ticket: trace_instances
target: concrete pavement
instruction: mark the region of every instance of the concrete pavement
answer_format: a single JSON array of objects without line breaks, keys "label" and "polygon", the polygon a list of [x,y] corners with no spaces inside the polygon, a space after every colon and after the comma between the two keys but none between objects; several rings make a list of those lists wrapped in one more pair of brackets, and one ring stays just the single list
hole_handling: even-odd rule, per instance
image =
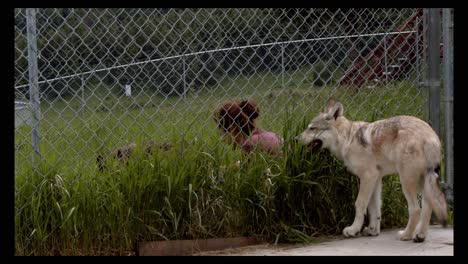
[{"label": "concrete pavement", "polygon": [[351,238],[338,237],[324,242],[302,245],[274,245],[266,244],[219,251],[203,252],[196,255],[221,255],[244,256],[323,256],[365,256],[392,255],[396,256],[417,255],[427,255],[450,256],[454,256],[453,239],[453,227],[442,228],[441,226],[431,226],[428,235],[424,243],[415,243],[411,241],[401,241],[396,238],[398,230],[383,230],[379,236],[371,237],[371,236]]}]

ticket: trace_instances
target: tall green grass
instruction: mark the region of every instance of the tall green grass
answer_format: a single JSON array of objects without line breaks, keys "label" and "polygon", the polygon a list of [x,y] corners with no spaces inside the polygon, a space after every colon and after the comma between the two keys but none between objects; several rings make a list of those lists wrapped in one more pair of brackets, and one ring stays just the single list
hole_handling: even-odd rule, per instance
[{"label": "tall green grass", "polygon": [[[344,103],[345,114],[349,119],[371,121],[397,114],[410,114],[422,117],[423,100],[417,88],[410,83],[401,82],[374,90],[367,89],[357,92],[327,87],[321,89],[312,86],[302,79],[291,79],[297,86],[293,89],[281,89],[276,79],[267,75],[244,80],[226,80],[211,90],[202,91],[187,100],[148,98],[111,98],[99,103],[85,123],[76,117],[77,102],[55,102],[54,107],[44,108],[48,112],[41,126],[43,133],[42,158],[38,166],[34,167],[28,162],[31,150],[28,141],[29,128],[21,128],[15,133],[16,162],[23,165],[15,170],[15,250],[17,255],[132,255],[142,241],[244,236],[253,235],[270,242],[312,242],[321,235],[340,234],[343,228],[352,223],[354,216],[354,202],[358,188],[358,179],[327,151],[311,154],[292,140],[318,111],[322,110],[327,98],[334,95]],[[212,117],[213,108],[227,97],[255,97],[261,108],[260,126],[283,135],[287,143],[282,156],[272,157],[255,152],[247,157],[220,141],[218,132]],[[108,162],[109,168],[101,173],[97,168],[95,160],[97,153],[106,153],[123,142],[141,141],[148,137],[172,143],[174,147],[167,151],[158,151],[147,157],[142,149],[138,149],[127,165],[112,160]],[[382,228],[405,227],[407,216],[406,203],[397,178],[389,175],[384,181],[382,216]],[[250,91],[239,88],[242,81],[253,87]],[[126,107],[116,107],[115,100]],[[145,109],[134,106],[144,103]],[[104,110],[115,106],[113,111]]]}]

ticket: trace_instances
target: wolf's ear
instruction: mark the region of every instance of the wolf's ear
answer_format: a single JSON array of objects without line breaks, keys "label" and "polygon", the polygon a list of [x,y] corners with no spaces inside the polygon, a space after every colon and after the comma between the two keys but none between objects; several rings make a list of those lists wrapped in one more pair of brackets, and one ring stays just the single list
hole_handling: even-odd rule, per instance
[{"label": "wolf's ear", "polygon": [[332,97],[327,101],[327,103],[324,109],[324,113],[326,113],[330,112],[330,111],[337,102],[337,100]]},{"label": "wolf's ear", "polygon": [[344,109],[343,105],[338,101],[337,102],[334,98],[330,98],[325,108],[325,113],[329,114],[331,116],[336,120],[338,117],[343,115]]}]

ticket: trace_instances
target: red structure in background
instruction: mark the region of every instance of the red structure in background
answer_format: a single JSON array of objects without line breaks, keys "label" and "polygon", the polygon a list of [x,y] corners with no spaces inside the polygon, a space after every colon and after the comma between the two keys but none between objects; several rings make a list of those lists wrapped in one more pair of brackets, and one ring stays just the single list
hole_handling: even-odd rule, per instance
[{"label": "red structure in background", "polygon": [[364,57],[356,61],[345,73],[339,80],[339,85],[345,85],[359,87],[371,81],[389,81],[398,79],[414,65],[417,55],[417,51],[421,52],[423,45],[423,9],[417,9],[417,11],[394,30],[394,32],[413,31],[416,29],[419,32],[411,32],[387,35],[379,44],[379,45]]}]

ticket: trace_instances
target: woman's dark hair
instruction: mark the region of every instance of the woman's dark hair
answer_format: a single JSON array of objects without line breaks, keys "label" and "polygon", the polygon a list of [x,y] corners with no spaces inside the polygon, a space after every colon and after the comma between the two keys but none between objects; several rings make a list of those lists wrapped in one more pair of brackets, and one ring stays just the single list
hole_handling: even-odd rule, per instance
[{"label": "woman's dark hair", "polygon": [[234,100],[224,103],[215,113],[214,119],[218,124],[219,128],[228,131],[232,125],[236,125],[238,129],[239,129],[247,135],[250,135],[255,128],[254,120],[259,117],[259,109],[256,103],[253,99],[249,99],[245,100]]}]

